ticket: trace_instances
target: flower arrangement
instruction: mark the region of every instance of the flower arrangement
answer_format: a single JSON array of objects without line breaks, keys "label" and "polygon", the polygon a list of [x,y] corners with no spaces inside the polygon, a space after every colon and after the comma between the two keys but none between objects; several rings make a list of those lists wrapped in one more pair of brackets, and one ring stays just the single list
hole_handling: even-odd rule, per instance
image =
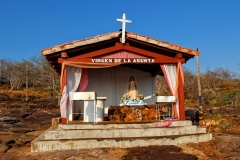
[{"label": "flower arrangement", "polygon": [[143,100],[144,98],[144,96],[145,95],[141,94],[137,96],[138,101],[139,100]]},{"label": "flower arrangement", "polygon": [[128,94],[124,94],[120,101],[120,104],[138,104],[139,102],[143,102],[144,98],[144,96],[145,95],[141,94],[136,97],[136,99],[129,99],[131,98]]},{"label": "flower arrangement", "polygon": [[124,94],[120,101],[120,104],[124,103],[124,102],[130,98],[131,97],[127,94]]}]

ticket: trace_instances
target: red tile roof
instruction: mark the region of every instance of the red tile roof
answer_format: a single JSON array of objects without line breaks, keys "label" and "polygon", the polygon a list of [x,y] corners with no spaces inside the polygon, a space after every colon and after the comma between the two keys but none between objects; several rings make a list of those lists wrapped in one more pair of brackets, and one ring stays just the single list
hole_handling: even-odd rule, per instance
[{"label": "red tile roof", "polygon": [[[119,32],[113,32],[106,34],[104,34],[89,38],[86,38],[82,40],[78,40],[60,45],[54,46],[50,48],[44,49],[41,51],[44,56],[47,55],[52,54],[56,52],[64,51],[67,49],[72,49],[77,47],[86,45],[96,43],[114,38],[120,37],[119,36],[121,33],[121,31],[117,31]],[[182,47],[178,45],[173,44],[156,39],[148,37],[144,35],[137,34],[132,32],[126,32],[126,36],[131,39],[135,39],[141,41],[151,44],[166,48],[177,51],[182,52],[187,54],[199,56],[199,52],[196,50],[192,50],[188,48]]]}]

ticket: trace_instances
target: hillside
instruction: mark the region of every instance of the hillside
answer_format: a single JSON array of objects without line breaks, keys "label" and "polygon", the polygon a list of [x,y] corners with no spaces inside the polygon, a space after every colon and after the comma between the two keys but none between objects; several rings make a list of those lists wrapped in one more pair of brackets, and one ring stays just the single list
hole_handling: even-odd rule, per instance
[{"label": "hillside", "polygon": [[57,105],[58,99],[50,96],[51,94],[47,92],[29,91],[29,98],[26,102],[24,91],[11,91],[6,84],[0,86],[0,157],[7,160],[12,159],[69,159],[132,159],[158,159],[168,157],[165,159],[174,159],[178,158],[185,159],[240,159],[240,108],[236,107],[223,106],[219,107],[217,106],[211,107],[204,106],[206,109],[203,117],[204,119],[200,121],[200,125],[208,128],[213,134],[213,140],[207,142],[195,144],[193,143],[174,146],[157,146],[141,147],[125,149],[106,148],[93,150],[89,149],[64,151],[58,151],[42,153],[31,153],[30,150],[31,141],[51,126],[51,119],[53,118],[60,117],[59,105]]}]

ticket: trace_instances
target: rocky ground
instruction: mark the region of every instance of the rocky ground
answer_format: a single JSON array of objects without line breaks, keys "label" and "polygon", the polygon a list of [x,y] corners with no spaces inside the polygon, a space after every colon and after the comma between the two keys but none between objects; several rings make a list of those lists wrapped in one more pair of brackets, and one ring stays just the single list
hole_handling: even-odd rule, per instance
[{"label": "rocky ground", "polygon": [[56,100],[44,99],[36,99],[33,97],[30,102],[26,102],[21,97],[13,99],[4,94],[0,94],[0,160],[6,160],[17,159],[30,160],[34,159],[39,160],[46,160],[50,159],[61,160],[65,159],[70,160],[93,159],[108,160],[106,159],[116,160],[120,159],[127,160],[163,159],[172,160],[179,159],[183,160],[206,159],[227,159],[231,160],[240,159],[240,108],[228,107],[216,107],[206,111],[207,112],[212,114],[206,114],[200,124],[207,128],[213,134],[213,138],[211,141],[197,144],[195,143],[183,144],[176,146],[156,146],[142,147],[123,149],[112,148],[108,149],[107,148],[97,149],[86,149],[62,151],[31,153],[30,151],[31,141],[41,134],[51,126],[51,119],[60,116],[59,108]]}]

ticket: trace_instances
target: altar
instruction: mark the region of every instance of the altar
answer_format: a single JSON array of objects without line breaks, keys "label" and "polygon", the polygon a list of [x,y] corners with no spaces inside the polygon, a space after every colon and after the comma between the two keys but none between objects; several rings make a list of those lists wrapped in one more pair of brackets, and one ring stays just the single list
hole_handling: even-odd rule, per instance
[{"label": "altar", "polygon": [[110,106],[108,110],[108,113],[109,121],[114,122],[151,122],[156,122],[157,118],[156,113],[156,105],[154,104],[151,104],[149,105],[128,106]]},{"label": "altar", "polygon": [[134,105],[110,106],[108,109],[108,117],[111,122],[156,122],[164,120],[173,120],[175,115],[174,112],[174,105],[176,105],[176,97],[174,96],[156,96],[154,101],[155,103],[154,104]]}]

